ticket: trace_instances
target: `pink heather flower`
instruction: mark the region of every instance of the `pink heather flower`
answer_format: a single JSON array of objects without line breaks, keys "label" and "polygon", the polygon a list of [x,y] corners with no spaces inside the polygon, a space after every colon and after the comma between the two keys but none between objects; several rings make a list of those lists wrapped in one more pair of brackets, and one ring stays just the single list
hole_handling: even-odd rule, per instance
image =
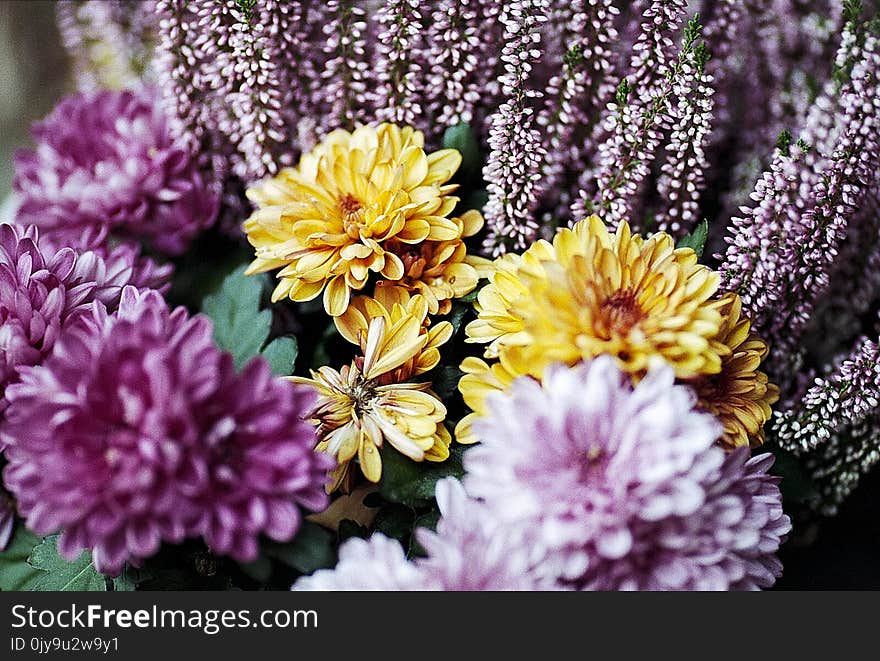
[{"label": "pink heather flower", "polygon": [[473,426],[482,443],[465,454],[465,487],[473,497],[482,498],[500,522],[516,522],[535,530],[535,546],[547,554],[546,564],[559,568],[559,585],[580,589],[703,590],[754,589],[771,586],[782,569],[775,554],[791,523],[783,512],[777,479],[767,474],[773,458],[766,454],[749,460],[747,450],[726,454],[714,444],[721,428],[712,417],[695,411],[692,390],[675,384],[671,368],[654,369],[634,388],[610,358],[602,357],[574,368],[554,366],[540,383],[527,377],[516,381],[507,393],[492,396],[489,415]]},{"label": "pink heather flower", "polygon": [[415,565],[407,560],[399,542],[380,533],[375,533],[367,540],[356,538],[349,539],[340,547],[338,563],[335,568],[317,571],[311,575],[300,578],[291,588],[295,591],[412,591],[429,589],[426,577]]},{"label": "pink heather flower", "polygon": [[216,188],[207,184],[193,155],[172,139],[158,100],[148,91],[104,91],[90,94],[78,94],[64,99],[46,119],[34,125],[32,132],[37,145],[35,149],[21,150],[16,154],[14,187],[20,200],[17,219],[20,224],[36,224],[54,243],[86,248],[102,245],[108,235],[145,240],[156,251],[174,255],[182,253],[197,234],[213,222],[217,214],[219,202]]},{"label": "pink heather flower", "polygon": [[301,523],[297,505],[318,509],[327,504],[323,486],[329,460],[313,451],[313,429],[300,419],[300,412],[309,405],[308,396],[294,385],[271,377],[265,361],[255,360],[236,376],[231,358],[213,345],[211,322],[204,316],[189,317],[183,307],[170,311],[158,293],[124,289],[117,314],[111,316],[99,302],[72,320],[53,354],[40,366],[22,371],[20,382],[6,390],[10,405],[0,434],[8,446],[4,479],[30,529],[42,535],[62,531],[58,546],[64,557],[75,558],[82,548],[91,549],[98,570],[117,575],[126,561],[136,563],[156,552],[162,541],[175,542],[201,534],[213,550],[246,562],[256,558],[258,534],[284,542],[293,537]]}]

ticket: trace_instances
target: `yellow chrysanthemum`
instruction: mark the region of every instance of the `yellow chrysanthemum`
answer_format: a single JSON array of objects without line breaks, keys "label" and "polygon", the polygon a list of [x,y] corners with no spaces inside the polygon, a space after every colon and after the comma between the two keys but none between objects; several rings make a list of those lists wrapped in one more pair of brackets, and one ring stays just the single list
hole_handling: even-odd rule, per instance
[{"label": "yellow chrysanthemum", "polygon": [[698,408],[716,416],[723,425],[722,447],[729,450],[743,446],[757,447],[764,442],[764,426],[771,416],[771,407],[779,398],[779,390],[758,368],[768,353],[768,346],[756,333],[752,332],[750,321],[741,316],[741,298],[734,294],[726,294],[715,302],[723,320],[716,339],[729,347],[730,353],[722,358],[721,371],[717,374],[702,376],[689,381],[698,395]]},{"label": "yellow chrysanthemum", "polygon": [[[312,152],[304,155],[297,167],[283,169],[278,175],[248,190],[248,198],[258,207],[243,227],[257,254],[247,273],[251,274],[278,269],[280,281],[272,295],[273,302],[287,297],[295,301],[311,300],[323,291],[325,310],[334,317],[342,314],[348,306],[351,293],[365,287],[371,272],[386,280],[399,281],[408,274],[403,255],[423,242],[461,242],[462,226],[474,221],[448,218],[459,200],[450,194],[458,187],[447,183],[461,164],[459,151],[448,149],[425,153],[423,133],[410,128],[381,123],[378,127],[362,126],[351,132],[334,130]],[[433,266],[460,264],[462,260],[443,259]]]},{"label": "yellow chrysanthemum", "polygon": [[504,352],[511,371],[540,377],[546,365],[556,361],[571,364],[606,353],[615,356],[623,370],[639,375],[655,362],[671,364],[679,378],[718,373],[728,348],[716,340],[722,316],[710,300],[718,288],[719,276],[698,262],[693,249],[675,249],[672,237],[662,232],[645,239],[630,233],[629,225],[623,221],[615,234],[609,234],[601,220],[594,216],[556,234],[551,244],[541,240],[520,257],[501,258],[496,264],[496,270],[478,296],[478,319],[467,326],[468,341],[489,343],[485,357],[495,357]]},{"label": "yellow chrysanthemum", "polygon": [[[375,297],[359,296],[354,298],[345,313],[334,318],[335,325],[342,336],[350,342],[360,347],[364,357],[373,349],[368,345],[369,340],[379,341],[379,334],[369,334],[370,326],[376,324],[377,319],[383,319],[387,331],[382,338],[386,346],[377,347],[374,351],[383,357],[383,362],[397,362],[398,356],[404,354],[410,357],[396,368],[395,379],[401,381],[424,373],[432,369],[439,363],[440,357],[439,347],[450,339],[453,333],[452,324],[445,320],[432,326],[428,317],[429,307],[427,299],[420,295],[411,296],[407,290],[398,286],[376,287]],[[404,340],[404,338],[417,338],[419,347],[414,339]],[[388,371],[380,367],[383,374]]]},{"label": "yellow chrysanthemum", "polygon": [[512,371],[502,355],[501,360],[490,364],[476,357],[466,357],[459,367],[465,373],[459,381],[458,388],[465,403],[472,411],[461,419],[455,429],[455,437],[458,442],[464,444],[472,444],[478,440],[470,429],[474,420],[487,414],[486,398],[492,393],[505,391],[517,377],[523,376]]},{"label": "yellow chrysanthemum", "polygon": [[432,368],[440,360],[437,348],[451,337],[451,325],[444,321],[432,328],[426,327],[427,304],[422,296],[412,296],[402,290],[382,292],[377,299],[358,297],[347,313],[336,321],[341,333],[363,348],[363,356],[340,370],[324,367],[312,372],[312,378],[290,377],[293,381],[310,385],[318,391],[318,401],[309,418],[318,426],[318,450],[336,456],[338,466],[332,473],[328,490],[350,489],[355,479],[350,467],[355,457],[366,479],[377,483],[381,477],[382,465],[379,450],[386,440],[397,450],[414,461],[442,461],[448,458],[451,436],[445,426],[446,408],[430,389],[430,383],[403,383],[406,379]]},{"label": "yellow chrysanthemum", "polygon": [[411,292],[423,295],[428,302],[430,314],[446,315],[451,310],[451,299],[461,297],[473,291],[480,277],[489,277],[492,261],[468,254],[463,239],[475,235],[483,227],[483,217],[478,211],[470,210],[458,217],[450,219],[458,226],[458,238],[446,241],[428,241],[409,245],[392,241],[387,248],[402,259],[404,267],[404,276],[398,281],[379,281],[377,288],[389,285],[406,287]]}]

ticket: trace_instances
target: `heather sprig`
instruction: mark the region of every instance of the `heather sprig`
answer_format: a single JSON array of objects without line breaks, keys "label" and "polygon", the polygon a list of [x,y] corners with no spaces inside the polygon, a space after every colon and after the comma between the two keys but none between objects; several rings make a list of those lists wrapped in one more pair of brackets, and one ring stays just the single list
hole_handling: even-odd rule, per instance
[{"label": "heather sprig", "polygon": [[536,202],[536,183],[540,177],[539,169],[543,153],[539,133],[535,127],[534,111],[527,100],[541,97],[541,92],[528,87],[527,81],[534,62],[541,56],[540,43],[540,28],[545,19],[549,4],[547,0],[528,0],[504,4],[500,17],[504,30],[505,43],[501,58],[505,65],[505,72],[499,79],[506,100],[492,117],[488,143],[491,150],[483,173],[486,181],[489,198],[484,210],[488,233],[484,241],[484,251],[495,256],[511,249],[524,250],[535,238],[539,226],[532,215]]}]

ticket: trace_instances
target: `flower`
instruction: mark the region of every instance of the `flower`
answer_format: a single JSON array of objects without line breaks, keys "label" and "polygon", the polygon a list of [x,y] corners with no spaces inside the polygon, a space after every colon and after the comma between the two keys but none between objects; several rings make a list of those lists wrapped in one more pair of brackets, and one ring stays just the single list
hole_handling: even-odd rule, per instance
[{"label": "flower", "polygon": [[552,244],[540,240],[523,255],[498,260],[496,272],[478,296],[478,319],[467,325],[468,341],[490,343],[486,356],[492,358],[504,350],[515,372],[539,377],[546,364],[557,361],[569,364],[605,353],[612,354],[625,371],[638,375],[658,360],[670,364],[679,378],[718,373],[727,347],[712,339],[717,335],[721,320],[720,313],[708,301],[718,288],[719,277],[705,266],[698,265],[695,253],[689,248],[675,250],[672,238],[663,232],[646,239],[632,234],[624,221],[611,236],[599,218],[594,216],[556,234]]},{"label": "flower", "polygon": [[118,312],[111,316],[99,302],[70,322],[52,355],[42,365],[22,371],[20,382],[6,389],[10,405],[0,433],[8,446],[4,479],[30,529],[42,535],[62,531],[58,549],[66,558],[75,558],[83,548],[91,549],[98,571],[117,575],[126,561],[137,563],[155,553],[162,541],[177,542],[200,534],[216,552],[228,554],[241,562],[256,559],[258,537],[262,533],[281,542],[291,539],[300,525],[296,504],[319,510],[327,504],[322,481],[332,462],[313,451],[314,431],[299,417],[310,395],[292,385],[270,377],[267,365],[258,358],[236,375],[231,357],[213,346],[211,322],[201,314],[191,318],[183,307],[170,311],[157,292],[139,293],[131,286],[123,291]]},{"label": "flower", "polygon": [[[375,319],[382,318],[387,331],[381,336],[387,343],[376,348],[376,354],[385,357],[372,370],[377,374],[387,374],[386,364],[390,361],[397,362],[400,355],[405,354],[409,357],[394,370],[397,382],[428,372],[439,363],[440,357],[439,347],[451,338],[454,329],[449,321],[443,321],[429,328],[429,300],[421,295],[410,296],[407,290],[396,286],[376,287],[375,298],[360,295],[354,298],[345,313],[333,319],[337,329],[346,340],[360,347],[362,354],[366,356],[368,349],[369,330]],[[371,338],[378,340],[380,336],[375,331]],[[413,332],[417,327],[418,333]]]},{"label": "flower", "polygon": [[383,279],[397,281],[405,276],[403,259],[389,249],[391,244],[411,246],[427,241],[456,241],[462,237],[461,224],[447,218],[459,200],[450,195],[458,186],[447,183],[462,162],[458,151],[447,149],[425,154],[423,133],[382,123],[378,127],[362,126],[351,132],[334,130],[311,152],[304,155],[296,168],[284,168],[278,175],[248,190],[248,197],[258,208],[243,225],[249,240],[256,250],[256,257],[249,269],[250,274],[279,269],[280,282],[272,294],[273,302],[287,297],[295,301],[311,300],[324,291],[324,307],[331,316],[338,316],[347,309],[351,292],[363,289],[371,273],[378,273]]},{"label": "flower", "polygon": [[687,382],[695,389],[698,397],[697,408],[713,415],[721,421],[724,431],[720,442],[726,450],[744,446],[758,447],[764,442],[764,425],[772,416],[771,405],[779,400],[779,388],[768,381],[767,375],[757,369],[769,352],[765,342],[753,331],[749,320],[741,316],[742,303],[740,297],[734,294],[727,294],[717,301],[718,308],[722,315],[722,323],[716,339],[730,349],[730,353],[722,357],[721,371],[717,374],[701,376]]},{"label": "flower", "polygon": [[416,532],[417,539],[427,553],[427,557],[416,561],[417,565],[426,575],[428,584],[446,591],[496,591],[553,589],[554,584],[546,575],[551,566],[541,567],[544,560],[541,546],[534,544],[534,536],[527,526],[509,521],[499,521],[492,510],[477,500],[468,497],[461,483],[453,478],[446,478],[436,483],[436,498],[441,515],[435,532],[421,527]]},{"label": "flower", "polygon": [[129,245],[121,245],[112,249],[78,252],[68,247],[56,250],[42,237],[35,226],[21,227],[0,223],[0,413],[7,406],[4,394],[6,387],[17,380],[17,371],[20,367],[38,364],[50,353],[64,325],[73,313],[86,307],[95,299],[112,309],[116,309],[123,287],[128,286],[165,289],[171,271],[170,267],[160,266],[148,259],[140,257],[138,249]]},{"label": "flower", "polygon": [[399,542],[380,533],[374,533],[369,539],[351,538],[340,546],[338,564],[332,569],[318,570],[311,575],[299,578],[291,588],[295,591],[411,591],[424,590],[428,588],[426,577],[416,566],[408,561]]},{"label": "flower", "polygon": [[542,384],[530,377],[517,379],[507,392],[488,399],[489,415],[473,424],[481,443],[465,453],[465,486],[470,496],[483,499],[499,521],[529,526],[536,532],[535,548],[545,553],[549,564],[558,568],[560,585],[577,589],[637,589],[658,590],[752,589],[771,586],[782,568],[775,554],[791,526],[782,508],[778,479],[767,474],[773,455],[766,454],[750,459],[747,447],[726,453],[714,444],[722,430],[713,416],[695,410],[693,390],[674,383],[674,370],[665,364],[652,369],[635,386],[611,357],[604,356],[572,368],[557,364],[546,369]]},{"label": "flower", "polygon": [[17,221],[23,224],[34,223],[55,244],[86,248],[102,245],[109,233],[125,239],[144,239],[154,250],[171,255],[181,254],[196,235],[214,221],[219,207],[218,192],[204,180],[195,157],[173,140],[158,101],[152,92],[126,90],[74,95],[63,100],[47,118],[32,128],[36,149],[19,151],[15,157],[14,187],[21,200]]},{"label": "flower", "polygon": [[0,551],[3,551],[9,543],[13,532],[15,520],[15,505],[13,500],[4,490],[0,489]]},{"label": "flower", "polygon": [[457,238],[444,241],[424,241],[414,245],[396,241],[389,242],[388,249],[402,259],[404,267],[404,276],[398,281],[379,281],[376,287],[387,286],[404,287],[411,292],[423,295],[428,302],[430,314],[447,315],[451,308],[451,299],[462,297],[474,290],[480,277],[487,277],[491,271],[491,262],[484,258],[467,254],[467,249],[463,239],[477,234],[483,226],[483,219],[478,211],[470,210],[460,216],[449,219],[457,225]]},{"label": "flower", "polygon": [[349,471],[350,462],[357,456],[362,473],[373,483],[381,479],[382,463],[379,450],[386,440],[397,450],[414,461],[444,461],[448,456],[451,436],[443,423],[447,409],[430,389],[430,383],[412,383],[407,380],[434,367],[440,358],[437,348],[451,337],[452,330],[450,322],[441,322],[430,330],[426,328],[427,303],[421,295],[411,296],[403,289],[382,288],[377,293],[378,298],[358,297],[344,314],[337,318],[337,326],[344,337],[361,347],[364,355],[338,371],[326,365],[311,373],[312,378],[288,377],[294,382],[309,385],[317,390],[318,402],[309,417],[318,427],[318,450],[335,456],[338,462],[328,488],[331,492],[341,487],[349,491],[355,477]]},{"label": "flower", "polygon": [[463,374],[459,381],[458,387],[465,404],[473,411],[463,417],[456,426],[455,431],[456,440],[462,444],[471,444],[477,442],[477,438],[473,433],[471,427],[475,419],[488,414],[487,396],[494,392],[504,392],[520,374],[513,372],[503,355],[500,360],[491,364],[475,357],[466,357],[460,366]]}]

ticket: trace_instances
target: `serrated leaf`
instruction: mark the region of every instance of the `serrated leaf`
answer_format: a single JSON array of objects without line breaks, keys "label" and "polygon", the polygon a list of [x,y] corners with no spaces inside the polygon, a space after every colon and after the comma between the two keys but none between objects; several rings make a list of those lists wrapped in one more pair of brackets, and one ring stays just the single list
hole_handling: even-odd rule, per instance
[{"label": "serrated leaf", "polygon": [[335,536],[329,531],[314,523],[305,522],[293,540],[288,544],[268,543],[263,546],[266,554],[287,565],[307,574],[319,569],[333,567],[336,561],[336,553],[334,547]]},{"label": "serrated leaf", "polygon": [[242,265],[225,278],[218,291],[205,297],[201,310],[214,321],[214,339],[220,347],[233,355],[236,369],[240,369],[249,359],[259,354],[270,331],[272,316],[270,310],[259,310],[262,287],[261,278],[243,275],[247,267]]},{"label": "serrated leaf", "polygon": [[292,374],[294,370],[295,361],[298,353],[298,344],[296,338],[289,336],[285,336],[276,338],[269,343],[261,353],[266,359],[271,367],[272,373],[278,376],[286,376]]},{"label": "serrated leaf", "polygon": [[43,577],[44,571],[30,565],[27,561],[36,546],[41,543],[41,538],[27,530],[23,524],[19,523],[7,547],[0,555],[0,591],[20,591],[33,590],[33,586]]},{"label": "serrated leaf", "polygon": [[684,248],[688,247],[693,249],[696,254],[698,259],[701,258],[704,249],[708,234],[708,221],[704,219],[695,228],[691,233],[686,235],[680,239],[676,245],[676,248]]},{"label": "serrated leaf", "polygon": [[415,462],[401,454],[387,444],[382,449],[383,471],[379,486],[380,492],[386,500],[412,507],[419,507],[427,504],[433,499],[436,482],[445,477],[451,476],[459,478],[464,474],[462,460],[465,447],[456,445],[451,448],[450,457],[443,462]]},{"label": "serrated leaf", "polygon": [[37,580],[32,589],[36,591],[106,591],[107,587],[105,577],[97,572],[92,563],[91,554],[84,551],[76,560],[69,562],[59,555],[57,549],[57,535],[52,535],[44,538],[33,550],[27,561],[33,568],[43,571],[43,575]]}]

